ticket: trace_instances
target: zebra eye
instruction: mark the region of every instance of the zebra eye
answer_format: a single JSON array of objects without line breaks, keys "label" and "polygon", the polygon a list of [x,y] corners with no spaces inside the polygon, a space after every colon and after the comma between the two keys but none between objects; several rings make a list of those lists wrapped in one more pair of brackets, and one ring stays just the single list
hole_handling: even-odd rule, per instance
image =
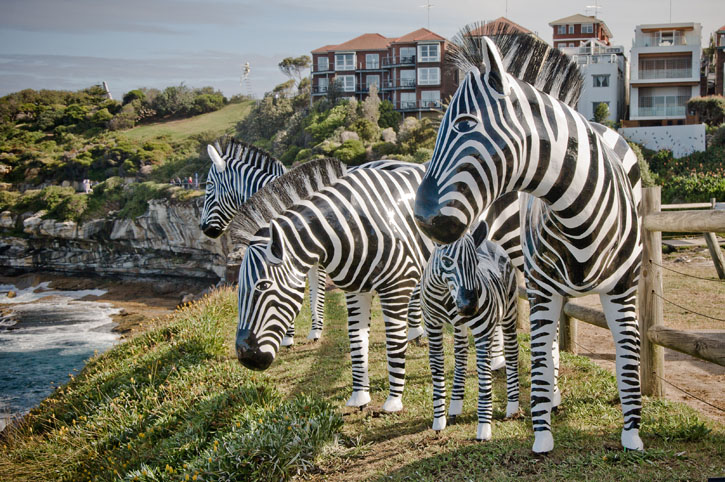
[{"label": "zebra eye", "polygon": [[272,282],[268,280],[259,280],[255,286],[255,290],[262,292],[269,290],[272,286]]},{"label": "zebra eye", "polygon": [[478,120],[471,116],[462,116],[455,120],[453,127],[457,132],[462,133],[467,133],[471,131],[476,128],[478,124]]},{"label": "zebra eye", "polygon": [[443,256],[441,260],[444,267],[445,268],[449,269],[450,268],[454,265],[454,260],[451,258],[447,256]]}]

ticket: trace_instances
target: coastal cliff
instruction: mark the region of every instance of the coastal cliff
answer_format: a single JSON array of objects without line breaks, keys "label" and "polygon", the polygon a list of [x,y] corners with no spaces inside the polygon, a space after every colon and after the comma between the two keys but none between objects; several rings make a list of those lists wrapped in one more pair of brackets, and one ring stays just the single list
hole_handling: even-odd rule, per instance
[{"label": "coastal cliff", "polygon": [[232,247],[227,233],[219,239],[210,239],[203,234],[198,226],[203,202],[203,196],[188,201],[165,199],[150,200],[146,213],[134,219],[97,219],[81,223],[43,219],[44,211],[14,215],[7,211],[0,213],[0,267],[4,270],[31,271],[46,270],[75,275],[86,274],[136,276],[143,277],[154,276],[217,279],[224,279],[227,254]]}]

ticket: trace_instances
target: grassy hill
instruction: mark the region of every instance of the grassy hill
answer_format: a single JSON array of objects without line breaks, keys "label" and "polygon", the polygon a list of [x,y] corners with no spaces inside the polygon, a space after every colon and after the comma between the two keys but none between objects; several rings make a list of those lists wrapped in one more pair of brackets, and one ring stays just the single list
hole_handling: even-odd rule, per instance
[{"label": "grassy hill", "polygon": [[[439,435],[430,430],[432,418],[431,384],[426,346],[411,344],[408,349],[404,411],[392,415],[379,410],[387,395],[384,331],[379,304],[373,306],[370,347],[371,404],[364,411],[344,407],[350,392],[350,364],[344,300],[341,291],[328,292],[324,338],[317,342],[303,340],[311,322],[307,306],[299,316],[297,345],[282,350],[270,370],[259,374],[242,368],[233,354],[236,292],[226,287],[156,323],[146,332],[89,361],[84,370],[32,411],[23,424],[0,440],[0,480],[271,480],[286,480],[300,474],[306,480],[698,480],[725,476],[725,428],[702,418],[688,406],[663,400],[644,399],[642,434],[646,452],[623,452],[619,440],[622,421],[614,376],[583,357],[562,353],[560,379],[564,402],[552,418],[556,447],[550,456],[536,457],[530,451],[533,438],[528,403],[530,384],[530,348],[527,334],[521,334],[520,368],[523,410],[518,418],[503,421],[506,382],[502,373],[495,373],[493,439],[486,443],[476,443],[476,396],[475,357],[471,349],[464,412]],[[448,377],[452,377],[452,336],[446,339]]]},{"label": "grassy hill", "polygon": [[245,101],[237,104],[230,104],[217,111],[208,113],[185,119],[142,125],[122,132],[128,137],[135,140],[143,140],[155,138],[161,136],[167,136],[173,141],[182,140],[190,136],[204,132],[212,132],[216,134],[232,133],[236,124],[248,115],[255,101]]}]

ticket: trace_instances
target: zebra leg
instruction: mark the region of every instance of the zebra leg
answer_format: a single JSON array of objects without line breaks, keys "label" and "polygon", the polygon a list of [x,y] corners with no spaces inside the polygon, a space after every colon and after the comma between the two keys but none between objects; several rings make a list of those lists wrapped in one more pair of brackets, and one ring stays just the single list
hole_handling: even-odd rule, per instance
[{"label": "zebra leg", "polygon": [[432,429],[436,431],[443,430],[446,426],[445,406],[446,392],[442,330],[442,325],[426,320],[426,328],[429,340],[428,348],[429,358],[429,364],[431,372],[433,388],[433,422]]},{"label": "zebra leg", "polygon": [[641,408],[641,391],[639,375],[640,357],[640,342],[638,324],[635,309],[636,285],[624,293],[617,293],[601,294],[600,298],[607,321],[615,343],[616,371],[619,395],[624,419],[624,425],[621,436],[621,443],[625,449],[636,450],[643,450],[643,443],[639,435]]},{"label": "zebra leg", "polygon": [[505,359],[503,349],[503,335],[502,330],[500,324],[496,326],[493,335],[493,339],[491,347],[491,368],[493,371],[501,369],[505,366]]},{"label": "zebra leg", "polygon": [[422,314],[420,296],[420,282],[415,287],[411,296],[410,302],[408,306],[408,341],[411,341],[421,337],[425,336],[425,331],[422,327]]},{"label": "zebra leg", "polygon": [[556,333],[556,328],[563,305],[564,299],[560,294],[548,292],[545,288],[529,284],[528,295],[530,303],[531,343],[531,414],[535,440],[532,450],[537,453],[550,452],[554,447],[554,442],[551,430],[551,411],[553,406],[555,378],[555,370],[552,349]]},{"label": "zebra leg", "polygon": [[556,323],[556,333],[552,345],[552,355],[554,371],[554,391],[552,399],[552,408],[558,407],[561,403],[561,392],[558,384],[560,360],[560,353],[558,339],[559,341],[559,325],[560,324]]},{"label": "zebra leg", "polygon": [[295,329],[295,325],[294,321],[290,324],[289,328],[283,337],[280,343],[280,347],[288,347],[293,345],[294,343]]},{"label": "zebra leg", "polygon": [[323,325],[326,279],[326,273],[324,268],[320,265],[316,265],[309,271],[309,279],[311,318],[311,329],[307,338],[309,340],[317,340],[321,337]]},{"label": "zebra leg", "polygon": [[464,324],[455,325],[454,340],[454,354],[455,362],[452,392],[449,408],[449,417],[454,418],[462,413],[462,406],[464,397],[469,345],[468,334],[468,329]]},{"label": "zebra leg", "polygon": [[516,328],[517,315],[516,308],[518,303],[513,303],[513,313],[508,315],[500,324],[503,332],[506,370],[507,390],[507,396],[506,419],[514,416],[519,410],[519,384],[518,359],[519,351]]},{"label": "zebra leg", "polygon": [[478,423],[476,436],[476,440],[481,441],[490,440],[492,436],[491,429],[492,407],[491,368],[491,359],[490,352],[493,333],[484,333],[479,334],[475,340],[476,348],[478,383],[478,404],[477,409]]},{"label": "zebra leg", "polygon": [[409,288],[399,288],[389,293],[379,293],[386,333],[386,349],[389,384],[389,396],[383,406],[383,410],[389,412],[395,412],[403,409],[402,396],[405,380],[405,355],[407,347],[406,325],[407,321],[407,312],[413,285]]},{"label": "zebra leg", "polygon": [[345,405],[355,407],[361,407],[367,405],[370,401],[369,386],[368,359],[370,313],[372,298],[372,293],[346,293],[346,298],[348,313],[348,332],[350,343],[353,383],[353,393]]}]

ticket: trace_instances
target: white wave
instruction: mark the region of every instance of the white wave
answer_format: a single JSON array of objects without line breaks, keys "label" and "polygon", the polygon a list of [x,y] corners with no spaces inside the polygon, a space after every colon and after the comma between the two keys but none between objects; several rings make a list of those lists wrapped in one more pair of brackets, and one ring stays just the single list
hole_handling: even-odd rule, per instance
[{"label": "white wave", "polygon": [[[49,288],[50,282],[42,282],[37,285],[22,289],[18,289],[13,285],[0,284],[0,304],[21,304],[34,302],[44,297],[51,296],[60,296],[75,299],[79,299],[89,295],[98,296],[105,294],[107,290],[98,289],[90,290],[63,291],[57,290],[53,290]],[[10,291],[15,293],[14,297],[7,297]]]}]

